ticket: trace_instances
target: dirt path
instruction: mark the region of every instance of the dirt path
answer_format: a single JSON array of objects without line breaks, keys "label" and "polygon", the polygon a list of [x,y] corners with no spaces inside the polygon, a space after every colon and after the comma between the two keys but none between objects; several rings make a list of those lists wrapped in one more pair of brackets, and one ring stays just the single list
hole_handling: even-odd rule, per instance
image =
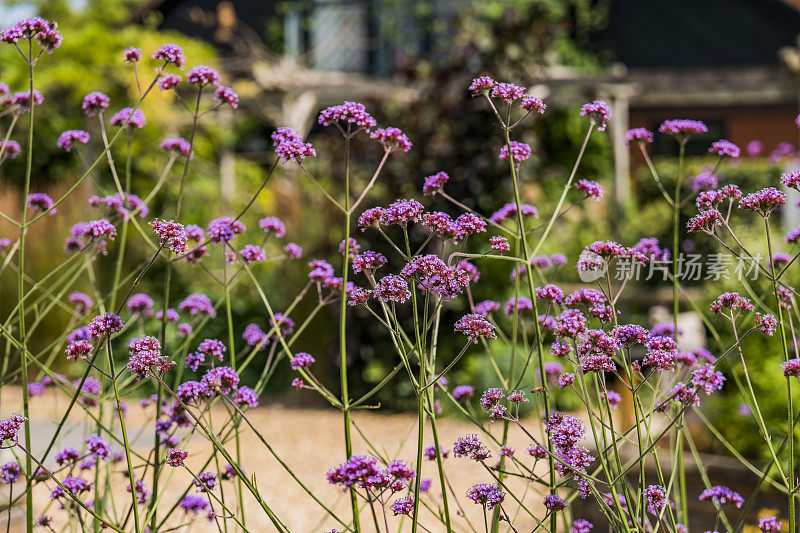
[{"label": "dirt path", "polygon": [[[327,506],[346,520],[350,513],[349,503],[340,490],[328,484],[324,474],[344,458],[342,414],[332,409],[295,409],[277,405],[269,405],[250,410],[247,416],[281,460],[289,465],[300,480]],[[241,439],[242,467],[256,478],[259,489],[267,503],[292,532],[328,532],[338,525],[296,482],[250,429],[245,428]],[[355,426],[367,436],[380,454],[413,462],[416,451],[416,415],[382,415],[358,410],[354,415]],[[445,461],[447,476],[458,501],[477,530],[483,531],[482,509],[465,498],[464,493],[473,483],[493,481],[491,475],[478,464],[467,459],[451,457]],[[56,421],[65,406],[65,397],[62,393],[49,392],[32,400],[32,430],[34,451],[41,453],[56,427]],[[144,411],[132,403],[126,419],[135,449],[145,452],[151,448],[152,411]],[[80,448],[83,440],[91,431],[90,419],[76,410],[55,450],[68,446]],[[445,448],[451,448],[456,437],[475,430],[469,423],[445,418],[439,421],[440,438]],[[159,506],[162,516],[180,498],[188,482],[188,473],[177,470]],[[274,531],[273,527],[257,502],[245,494],[245,504],[251,509],[247,516],[247,529],[251,531]],[[435,509],[440,505],[441,497],[435,462],[424,461],[422,478],[433,478],[432,486],[422,500]],[[186,465],[196,471],[208,457],[211,448],[201,437],[193,437],[186,448],[191,453]],[[22,409],[20,389],[3,388],[0,417]],[[517,431],[512,431],[511,445],[527,464],[533,463],[526,450],[530,442]],[[543,496],[529,489],[525,501],[539,519],[544,514],[540,505]],[[517,526],[520,531],[532,530],[537,523],[523,511],[519,511]],[[375,454],[356,430],[354,436],[354,453]],[[421,522],[435,533],[445,529],[426,509]],[[12,531],[20,530],[25,504],[12,510]],[[120,486],[116,491],[118,508],[128,496],[123,487],[128,482],[120,475],[114,478]],[[393,531],[409,531],[408,520],[404,524],[389,512],[389,524]],[[36,488],[36,504],[49,502],[49,489],[41,485]],[[216,531],[216,527],[203,518],[195,523],[191,531]],[[47,511],[55,518],[57,526],[65,524],[65,512],[52,508]],[[366,531],[374,530],[370,511],[366,508],[361,516]],[[228,415],[222,408],[212,413],[215,423],[222,424]],[[473,531],[460,516],[455,518],[457,531]],[[505,506],[510,514],[517,512],[518,505],[508,496]],[[177,510],[170,519],[170,524],[180,524],[185,514]],[[515,479],[508,482],[522,494],[524,482]],[[450,494],[452,513],[460,514],[459,508]],[[495,423],[491,430],[499,436],[503,425]],[[236,446],[231,440],[228,450],[234,456]],[[3,462],[12,458],[8,452],[0,456]],[[425,445],[434,443],[428,430]],[[229,498],[235,492],[229,488],[225,491]],[[5,516],[0,523],[5,525]]]}]

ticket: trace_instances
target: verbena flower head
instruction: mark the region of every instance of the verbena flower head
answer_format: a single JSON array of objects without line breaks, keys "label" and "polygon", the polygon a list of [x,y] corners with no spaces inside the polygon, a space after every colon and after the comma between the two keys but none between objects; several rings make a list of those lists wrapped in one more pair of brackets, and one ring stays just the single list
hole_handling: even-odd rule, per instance
[{"label": "verbena flower head", "polygon": [[206,229],[207,234],[212,243],[218,244],[227,242],[231,240],[237,235],[246,231],[246,226],[241,222],[231,217],[226,216],[215,219],[210,222]]},{"label": "verbena flower head", "polygon": [[[88,492],[91,488],[92,484],[90,481],[74,477],[67,477],[62,482],[62,484],[67,491],[76,496],[84,492]],[[55,486],[51,492],[51,499],[54,500],[58,499],[64,496],[64,490],[59,486]],[[67,500],[70,498],[64,498]]]},{"label": "verbena flower head", "polygon": [[722,294],[710,304],[710,310],[716,314],[721,314],[725,308],[736,314],[742,310],[753,311],[754,307],[751,301],[735,292],[726,292]]},{"label": "verbena flower head", "polygon": [[499,157],[502,160],[508,160],[509,146],[510,148],[513,160],[517,162],[521,162],[527,160],[531,154],[531,148],[528,144],[515,141],[511,141],[510,143],[501,147]]},{"label": "verbena flower head", "polygon": [[173,449],[168,449],[166,456],[166,461],[169,466],[176,467],[183,466],[184,461],[188,456],[188,452],[181,449]]},{"label": "verbena flower head", "polygon": [[54,215],[56,213],[56,209],[50,209],[53,207],[54,203],[48,195],[43,193],[31,193],[27,199],[27,204],[30,209],[39,212],[44,212],[48,210],[50,215]]},{"label": "verbena flower head", "polygon": [[187,310],[193,315],[199,314],[208,316],[212,318],[216,316],[216,313],[213,305],[210,299],[204,294],[194,293],[190,295],[180,303],[178,308],[181,310]]},{"label": "verbena flower head", "polygon": [[549,494],[545,496],[543,504],[550,512],[554,512],[562,510],[566,507],[566,503],[558,496],[554,494]]},{"label": "verbena flower head", "polygon": [[189,70],[186,74],[186,78],[188,83],[201,87],[208,85],[218,85],[220,81],[220,76],[218,71],[211,67],[204,65],[198,65]]},{"label": "verbena flower head", "polygon": [[445,171],[441,171],[425,178],[423,186],[423,194],[426,196],[433,196],[440,192],[449,179],[449,175]]},{"label": "verbena flower head", "polygon": [[289,161],[299,162],[308,157],[315,157],[316,153],[311,144],[304,142],[300,134],[289,128],[282,127],[275,130],[271,136],[276,153],[285,163]]},{"label": "verbena flower head", "polygon": [[239,379],[239,375],[230,367],[224,366],[211,369],[201,378],[201,384],[208,390],[207,394],[217,392],[221,394],[227,394],[234,390],[238,387]]},{"label": "verbena flower head", "polygon": [[709,172],[702,172],[693,178],[692,183],[692,188],[694,192],[698,193],[702,191],[708,191],[716,188],[718,184],[717,177]]},{"label": "verbena flower head", "polygon": [[259,228],[268,234],[272,234],[278,238],[284,238],[286,231],[284,223],[278,217],[266,217],[259,220]]},{"label": "verbena flower head", "polygon": [[171,64],[182,70],[185,65],[185,57],[183,49],[178,45],[171,43],[162,44],[162,45],[151,53],[151,58],[155,60],[162,60],[167,64]]},{"label": "verbena flower head", "polygon": [[580,179],[575,186],[576,190],[581,191],[588,197],[598,201],[602,198],[604,193],[601,185],[594,181],[584,179]]},{"label": "verbena flower head", "polygon": [[243,247],[239,252],[241,259],[248,264],[261,263],[267,260],[266,253],[262,247],[250,244]]},{"label": "verbena flower head", "polygon": [[400,129],[393,127],[386,128],[380,128],[375,130],[370,134],[370,138],[377,141],[382,144],[386,151],[402,150],[403,152],[407,152],[412,148],[412,144],[404,133]]},{"label": "verbena flower head", "polygon": [[183,79],[180,75],[174,74],[168,74],[159,80],[159,89],[162,91],[167,91],[175,88],[181,83]]},{"label": "verbena flower head", "polygon": [[496,338],[495,327],[482,316],[477,314],[466,314],[455,323],[454,330],[467,336],[470,341],[477,343],[480,338],[488,339],[492,339]]},{"label": "verbena flower head", "polygon": [[60,135],[56,145],[60,148],[68,152],[72,150],[76,143],[86,144],[89,140],[89,134],[83,130],[67,130]]},{"label": "verbena flower head", "polygon": [[41,105],[43,102],[43,94],[38,90],[34,90],[32,94],[30,91],[15,92],[11,101],[21,112],[27,112],[31,109],[32,105]]},{"label": "verbena flower head", "polygon": [[124,323],[120,317],[112,313],[105,313],[94,318],[91,322],[89,326],[92,338],[97,339],[108,336],[123,329]]},{"label": "verbena flower head", "polygon": [[133,64],[141,60],[143,56],[142,49],[134,47],[130,47],[123,51],[123,61]]},{"label": "verbena flower head", "polygon": [[171,220],[165,220],[156,218],[150,223],[159,238],[160,246],[170,250],[177,254],[181,254],[185,252],[187,248],[188,239],[183,225]]},{"label": "verbena flower head", "polygon": [[526,90],[525,88],[511,83],[499,82],[495,82],[490,93],[492,98],[498,98],[506,103],[511,104],[518,100],[522,99],[525,96]]},{"label": "verbena flower head", "polygon": [[744,500],[739,494],[724,486],[714,486],[714,487],[704,490],[699,497],[699,501],[712,501],[718,505],[733,504],[737,508],[741,508],[744,502]]},{"label": "verbena flower head", "polygon": [[369,226],[380,226],[384,213],[384,209],[380,207],[374,207],[364,211],[358,220],[358,225],[363,233]]},{"label": "verbena flower head", "polygon": [[82,292],[77,291],[73,291],[68,298],[69,303],[73,304],[76,314],[83,316],[87,314],[88,310],[94,305],[93,301],[89,296]]},{"label": "verbena flower head", "polygon": [[414,496],[411,494],[398,499],[392,503],[390,507],[395,516],[400,515],[410,515],[411,511],[413,511],[414,503]]},{"label": "verbena flower head", "polygon": [[284,251],[288,257],[293,259],[297,259],[301,257],[303,252],[302,247],[301,247],[295,243],[289,243],[284,246]]},{"label": "verbena flower head", "polygon": [[[495,223],[501,223],[510,218],[516,216],[517,209],[515,203],[509,203],[491,215],[490,220]],[[539,216],[538,210],[533,206],[528,204],[521,204],[520,207],[521,213],[523,217],[530,216],[537,219]]]},{"label": "verbena flower head", "polygon": [[127,306],[128,312],[133,315],[146,316],[151,316],[154,303],[151,297],[143,293],[138,293],[133,295],[128,299]]},{"label": "verbena flower head", "polygon": [[497,236],[491,236],[490,239],[490,243],[492,250],[493,250],[500,254],[510,251],[510,245],[505,237]]},{"label": "verbena flower head", "polygon": [[780,179],[781,183],[790,188],[800,190],[800,168],[797,168],[783,174]]},{"label": "verbena flower head", "polygon": [[709,149],[709,152],[716,154],[722,157],[738,158],[741,152],[740,148],[732,142],[722,139],[721,140],[714,142]]},{"label": "verbena flower head", "polygon": [[768,314],[756,313],[754,320],[754,324],[757,329],[761,332],[769,336],[773,335],[776,329],[777,325],[777,320],[774,315]]},{"label": "verbena flower head", "polygon": [[505,500],[505,495],[500,488],[499,485],[492,485],[484,483],[480,483],[471,487],[466,493],[466,497],[475,503],[481,505],[486,509],[492,509],[497,505],[501,504]]},{"label": "verbena flower head", "polygon": [[236,109],[238,108],[239,100],[238,94],[229,87],[223,86],[219,86],[215,92],[214,99],[222,104],[228,104],[231,108]]},{"label": "verbena flower head", "polygon": [[380,223],[387,225],[397,224],[398,225],[405,225],[411,222],[420,222],[424,208],[420,203],[412,199],[402,199],[396,201],[383,210],[381,216]]},{"label": "verbena flower head", "polygon": [[777,532],[781,530],[783,523],[774,516],[770,515],[767,515],[760,518],[758,525],[759,529],[763,532]]},{"label": "verbena flower head", "polygon": [[608,105],[604,101],[596,100],[595,101],[585,104],[581,107],[580,116],[588,116],[593,124],[596,126],[599,131],[603,131],[607,128],[607,123],[611,115],[611,111]]},{"label": "verbena flower head", "polygon": [[91,435],[85,439],[86,450],[88,454],[100,460],[106,460],[110,455],[111,450],[109,445],[107,442],[97,435]]},{"label": "verbena flower head", "polygon": [[0,419],[0,446],[6,446],[16,444],[18,437],[19,430],[27,419],[27,418],[19,414],[12,414],[9,418]]},{"label": "verbena flower head", "polygon": [[573,523],[570,529],[570,533],[590,533],[591,529],[593,528],[593,524],[584,519],[576,519]]},{"label": "verbena flower head", "polygon": [[28,39],[35,40],[45,52],[51,53],[60,46],[62,40],[62,36],[56,29],[56,24],[39,17],[34,16],[21,19],[11,26],[4,28],[0,33],[0,42],[9,43],[17,43],[22,39]]},{"label": "verbena flower head", "polygon": [[82,103],[82,108],[87,116],[94,116],[108,107],[110,101],[108,96],[101,92],[93,91],[85,96]]},{"label": "verbena flower head", "polygon": [[290,360],[290,365],[293,370],[298,370],[302,368],[306,368],[313,364],[315,361],[314,357],[309,354],[304,352],[294,354],[296,355]]},{"label": "verbena flower head", "polygon": [[127,129],[139,129],[144,127],[146,123],[145,115],[141,109],[134,109],[127,107],[121,110],[112,117],[110,121],[111,125],[123,127]]},{"label": "verbena flower head", "polygon": [[162,150],[186,157],[189,157],[191,153],[191,145],[187,140],[181,137],[170,137],[164,139],[159,146]]},{"label": "verbena flower head", "polygon": [[468,457],[475,461],[482,461],[491,457],[491,453],[487,447],[481,442],[477,434],[467,434],[467,435],[457,438],[452,449],[455,457]]},{"label": "verbena flower head", "polygon": [[17,141],[9,140],[7,141],[0,141],[0,149],[2,149],[4,158],[6,157],[11,159],[15,159],[21,152],[20,144]]},{"label": "verbena flower head", "polygon": [[149,336],[138,338],[134,338],[129,341],[128,346],[130,357],[127,367],[132,374],[139,380],[144,379],[150,371],[160,378],[167,371],[174,367],[175,363],[169,360],[166,356],[161,354],[161,348],[160,344],[156,338]]},{"label": "verbena flower head", "polygon": [[369,131],[377,126],[377,122],[366,110],[364,105],[360,103],[345,101],[343,104],[327,108],[321,112],[318,119],[318,123],[325,126],[336,125],[341,128],[341,122],[355,125],[359,129],[363,128]]},{"label": "verbena flower head", "polygon": [[389,302],[403,303],[411,297],[411,293],[408,287],[407,281],[401,277],[396,275],[388,275],[378,281],[374,290],[375,295],[380,301]]},{"label": "verbena flower head", "polygon": [[527,95],[522,99],[520,106],[523,110],[533,113],[543,114],[547,108],[546,104],[539,98],[534,97]]},{"label": "verbena flower head", "polygon": [[714,366],[710,364],[706,364],[701,367],[693,371],[692,378],[692,385],[698,388],[702,388],[706,395],[710,395],[717,391],[722,389],[725,379],[721,372],[715,371]]},{"label": "verbena flower head", "polygon": [[775,208],[786,203],[786,197],[782,192],[772,187],[768,187],[759,191],[745,195],[739,202],[739,209],[745,209],[754,211],[763,217],[767,217]]},{"label": "verbena flower head", "polygon": [[492,89],[496,84],[495,80],[488,76],[482,76],[472,80],[469,89],[473,96],[477,96],[486,93]]},{"label": "verbena flower head", "polygon": [[452,392],[453,397],[457,400],[462,400],[466,401],[474,395],[474,387],[467,385],[459,385],[454,388]]},{"label": "verbena flower head", "polygon": [[714,232],[716,227],[723,225],[723,216],[717,209],[709,209],[692,217],[687,223],[687,229],[689,233],[694,233],[701,231],[710,235]]},{"label": "verbena flower head", "polygon": [[653,133],[645,128],[635,128],[627,131],[625,136],[627,144],[645,144],[653,142]]},{"label": "verbena flower head", "polygon": [[684,119],[665,120],[659,127],[659,132],[668,134],[673,136],[680,140],[684,140],[693,135],[705,134],[708,130],[706,125],[700,121]]}]

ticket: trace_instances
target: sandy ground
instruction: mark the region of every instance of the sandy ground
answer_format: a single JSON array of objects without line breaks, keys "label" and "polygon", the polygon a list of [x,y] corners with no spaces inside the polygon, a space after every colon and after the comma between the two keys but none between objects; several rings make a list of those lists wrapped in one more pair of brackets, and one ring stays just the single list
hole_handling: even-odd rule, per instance
[{"label": "sandy ground", "polygon": [[[325,472],[344,459],[343,421],[341,413],[332,409],[295,409],[277,405],[267,405],[249,411],[247,416],[272,449],[319,500],[347,522],[350,515],[349,503],[344,493],[327,483]],[[246,427],[241,434],[241,466],[254,477],[264,500],[291,532],[328,532],[335,527],[342,529],[299,485],[250,429]],[[379,453],[390,458],[401,458],[413,463],[415,457],[417,422],[414,415],[381,415],[366,411],[356,411],[354,415],[355,424]],[[462,514],[480,531],[484,530],[482,509],[465,498],[463,493],[475,482],[492,482],[492,476],[479,465],[465,458],[450,458],[445,461],[447,478],[457,499],[450,494],[450,504],[457,531],[473,531]],[[52,435],[67,400],[62,393],[51,392],[33,399],[31,415],[34,452],[41,453]],[[143,411],[132,403],[126,420],[134,448],[145,453],[152,447],[152,411]],[[80,449],[83,438],[91,432],[88,418],[75,409],[55,450],[70,445]],[[187,485],[188,473],[178,468],[172,478],[158,507],[162,516],[178,501]],[[248,509],[246,525],[248,531],[275,531],[274,527],[258,503],[245,492],[245,504]],[[445,418],[439,421],[440,438],[445,448],[450,448],[456,437],[475,430],[468,422]],[[434,462],[424,461],[422,478],[433,478],[433,484],[422,500],[435,509],[441,504],[441,491]],[[517,487],[516,494],[525,494],[525,504],[539,519],[544,513],[541,505],[542,495],[534,492],[533,485],[526,492],[523,481],[514,478],[508,485]],[[186,448],[190,453],[189,467],[198,468],[208,457],[212,447],[199,436],[192,439]],[[20,389],[3,388],[0,417],[21,410]],[[519,531],[532,530],[537,523],[508,496],[505,506],[510,515],[518,514],[516,524]],[[527,464],[532,462],[526,451],[530,442],[518,429],[511,432],[510,443]],[[11,513],[12,531],[23,531],[24,501]],[[49,488],[39,484],[34,495],[37,513],[49,500]],[[120,475],[115,475],[118,508],[129,496],[123,487],[128,482]],[[444,531],[444,527],[426,509],[421,522],[431,531]],[[354,453],[374,453],[358,431],[354,431]],[[407,531],[411,528],[389,512],[389,526],[394,531]],[[191,527],[192,531],[217,531],[216,526],[202,518]],[[65,512],[52,508],[47,512],[55,518],[58,531],[66,525]],[[361,516],[365,531],[373,531],[372,516],[368,509],[364,509]],[[222,408],[211,413],[215,424],[222,424],[229,415]],[[170,517],[169,525],[183,524],[184,512],[176,510]],[[229,485],[225,492],[229,502],[235,491]],[[491,430],[499,435],[503,425],[495,423]],[[80,530],[77,524],[67,524],[65,531]],[[430,432],[426,431],[425,445],[433,444]],[[13,458],[6,450],[0,458],[4,462]],[[235,455],[235,444],[230,441],[228,451]],[[229,519],[229,531],[236,531],[236,524]],[[0,522],[4,527],[6,520],[4,515]]]}]

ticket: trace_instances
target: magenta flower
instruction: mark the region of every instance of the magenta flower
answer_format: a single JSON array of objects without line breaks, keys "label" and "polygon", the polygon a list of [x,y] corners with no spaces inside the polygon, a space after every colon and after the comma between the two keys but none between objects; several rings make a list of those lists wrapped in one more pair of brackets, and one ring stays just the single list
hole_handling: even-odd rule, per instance
[{"label": "magenta flower", "polygon": [[182,48],[175,44],[167,43],[162,45],[152,52],[151,57],[156,60],[163,60],[167,64],[171,64],[182,70],[185,64],[185,56]]},{"label": "magenta flower", "polygon": [[525,96],[526,88],[510,83],[496,82],[492,88],[491,95],[493,98],[497,98],[509,104],[521,99]]},{"label": "magenta flower", "polygon": [[659,127],[659,132],[669,134],[679,139],[687,139],[689,136],[701,134],[708,132],[707,127],[703,122],[694,120],[682,119],[665,120]]},{"label": "magenta flower", "polygon": [[287,255],[289,257],[293,259],[299,259],[302,255],[302,248],[298,245],[294,243],[289,243],[284,246],[284,251]]},{"label": "magenta flower", "polygon": [[126,107],[121,110],[111,118],[110,123],[111,125],[123,127],[130,129],[143,128],[146,123],[146,119],[144,113],[139,109],[134,110],[130,107]]},{"label": "magenta flower", "polygon": [[321,112],[318,119],[318,123],[325,126],[336,125],[341,129],[341,122],[357,125],[358,129],[363,128],[369,131],[377,126],[375,119],[368,113],[367,113],[363,104],[354,102],[347,101],[340,105],[329,107]]},{"label": "magenta flower", "polygon": [[505,237],[497,236],[491,236],[490,239],[490,244],[492,249],[501,254],[502,254],[510,250],[510,246],[507,239]]},{"label": "magenta flower", "polygon": [[533,113],[544,114],[547,107],[541,99],[530,96],[526,96],[522,98],[521,108],[524,110]]},{"label": "magenta flower", "polygon": [[448,173],[441,171],[433,175],[426,177],[423,186],[423,194],[426,196],[434,196],[438,192],[440,192],[449,179]]},{"label": "magenta flower", "polygon": [[180,84],[182,80],[182,76],[175,74],[168,74],[162,78],[159,82],[159,89],[162,91],[166,91],[170,90],[174,88]]},{"label": "magenta flower", "polygon": [[14,159],[21,153],[21,149],[20,145],[17,141],[10,140],[6,141],[0,141],[0,149],[3,153],[3,157],[7,157],[10,159]]},{"label": "magenta flower", "polygon": [[291,161],[299,162],[308,157],[315,157],[316,153],[311,144],[303,142],[302,137],[296,132],[289,128],[278,128],[272,135],[273,144],[277,155],[282,158],[284,163]]},{"label": "magenta flower", "polygon": [[123,51],[123,61],[133,64],[141,60],[143,56],[141,48],[131,47]]},{"label": "magenta flower", "polygon": [[105,109],[109,106],[109,97],[102,92],[92,91],[83,98],[82,108],[87,116],[93,116]]},{"label": "magenta flower", "polygon": [[185,157],[189,157],[191,152],[191,145],[186,139],[179,137],[171,137],[163,139],[159,147],[163,150],[179,155],[183,155]]},{"label": "magenta flower", "polygon": [[593,124],[597,127],[598,131],[603,131],[606,129],[608,120],[611,114],[611,111],[608,105],[604,101],[596,100],[595,101],[585,104],[581,107],[580,116],[588,116]]},{"label": "magenta flower", "polygon": [[486,320],[483,316],[476,314],[467,314],[458,320],[454,326],[454,330],[467,336],[470,341],[477,343],[479,338],[494,339],[496,335],[494,326]]},{"label": "magenta flower", "polygon": [[711,488],[704,490],[699,497],[699,501],[712,501],[718,505],[722,505],[730,503],[735,505],[737,508],[741,508],[744,502],[743,498],[739,494],[724,486],[715,486]]},{"label": "magenta flower", "polygon": [[33,97],[31,97],[31,92],[29,91],[18,92],[14,93],[11,103],[17,106],[21,111],[25,112],[29,111],[32,105],[41,105],[43,102],[43,94],[38,90],[33,90]]},{"label": "magenta flower", "polygon": [[233,239],[237,234],[241,234],[246,230],[246,226],[241,222],[230,217],[221,217],[211,221],[207,226],[206,231],[211,242],[215,244],[225,243]]},{"label": "magenta flower", "polygon": [[528,144],[512,141],[507,145],[502,146],[500,150],[499,157],[502,161],[508,159],[509,146],[510,148],[513,160],[517,162],[521,162],[527,160],[531,154],[531,149]]},{"label": "magenta flower", "polygon": [[403,152],[407,152],[411,149],[412,144],[404,133],[400,129],[393,127],[386,128],[380,128],[373,131],[370,135],[371,139],[376,140],[384,146],[385,150],[389,152],[397,150],[402,150]]},{"label": "magenta flower", "polygon": [[409,289],[406,280],[399,276],[395,275],[388,275],[378,281],[374,290],[375,297],[384,302],[390,302],[403,303],[411,297],[411,293]]},{"label": "magenta flower", "polygon": [[306,368],[313,364],[315,361],[314,357],[309,354],[304,352],[300,352],[295,354],[290,361],[290,365],[293,370],[298,370],[302,368]]},{"label": "magenta flower", "polygon": [[86,144],[89,140],[89,134],[83,130],[67,130],[60,135],[56,145],[65,151],[70,152],[76,143]]},{"label": "magenta flower", "polygon": [[56,209],[52,209],[54,204],[51,198],[47,194],[41,193],[31,193],[27,199],[27,204],[29,208],[37,212],[44,212],[49,210],[49,214],[52,215],[56,214]]},{"label": "magenta flower", "polygon": [[186,74],[186,80],[190,83],[201,87],[207,85],[218,85],[220,81],[220,77],[219,72],[211,67],[204,65],[198,65],[189,70]]},{"label": "magenta flower", "polygon": [[722,139],[713,143],[709,150],[710,153],[714,153],[722,157],[739,158],[741,151],[737,145],[726,140]]},{"label": "magenta flower", "polygon": [[0,42],[11,43],[13,44],[22,39],[36,40],[43,50],[52,53],[55,49],[59,47],[63,39],[60,33],[56,31],[56,24],[39,17],[29,17],[20,20],[13,25],[5,28],[0,33]]},{"label": "magenta flower", "polygon": [[222,104],[228,104],[231,108],[236,109],[238,108],[239,100],[238,94],[229,87],[219,86],[215,92],[214,99]]},{"label": "magenta flower", "polygon": [[597,182],[584,179],[580,179],[575,186],[576,190],[584,192],[587,198],[592,198],[598,201],[603,197],[603,190],[601,185]]},{"label": "magenta flower", "polygon": [[487,76],[484,76],[473,79],[471,85],[470,83],[469,90],[473,96],[477,96],[481,94],[484,94],[491,90],[496,84],[495,80]]},{"label": "magenta flower", "polygon": [[739,201],[739,209],[744,209],[751,210],[759,214],[763,217],[767,217],[775,208],[786,203],[786,197],[782,192],[772,187],[768,187],[745,196]]},{"label": "magenta flower", "polygon": [[625,136],[627,144],[645,144],[653,142],[653,133],[648,130],[644,128],[635,128],[627,131]]},{"label": "magenta flower", "polygon": [[183,225],[174,221],[169,221],[156,218],[150,224],[158,235],[161,247],[168,249],[177,254],[181,254],[186,251],[188,239]]},{"label": "magenta flower", "polygon": [[503,502],[505,498],[505,493],[503,493],[498,485],[491,485],[484,483],[479,483],[467,490],[466,497],[475,503],[481,505],[487,509],[492,509]]}]

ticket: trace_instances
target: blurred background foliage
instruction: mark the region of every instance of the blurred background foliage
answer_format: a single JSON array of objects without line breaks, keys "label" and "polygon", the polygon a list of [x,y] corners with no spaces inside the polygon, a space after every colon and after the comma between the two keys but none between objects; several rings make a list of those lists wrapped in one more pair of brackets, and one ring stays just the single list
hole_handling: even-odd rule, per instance
[{"label": "blurred background foliage", "polygon": [[[392,156],[364,208],[406,197],[420,198],[423,178],[443,169],[450,174],[447,193],[487,216],[512,198],[507,164],[496,158],[503,139],[484,100],[471,98],[466,89],[472,77],[484,74],[522,84],[534,80],[536,68],[553,65],[577,67],[591,74],[613,60],[592,50],[587,35],[603,25],[608,3],[585,0],[499,0],[473,2],[458,16],[455,39],[437,43],[427,55],[409,53],[399,76],[425,89],[414,102],[365,101],[380,124],[400,127],[415,144],[411,153]],[[67,129],[87,129],[94,139],[83,153],[91,161],[99,152],[97,119],[84,117],[79,104],[85,94],[96,89],[111,96],[110,114],[137,101],[138,93],[131,68],[120,60],[123,48],[141,46],[146,56],[139,69],[144,86],[153,76],[149,52],[164,42],[177,42],[186,50],[187,68],[200,63],[224,68],[212,47],[179,34],[156,29],[157,19],[134,25],[126,23],[137,1],[89,0],[78,10],[67,0],[36,1],[39,14],[58,21],[65,43],[52,57],[44,57],[36,69],[36,87],[44,93],[45,104],[37,109],[33,191],[58,192],[82,174],[84,163],[54,146],[59,133]],[[263,180],[273,159],[267,139],[274,126],[245,106],[233,115],[208,115],[201,122],[186,194],[183,222],[204,226],[214,217],[237,214]],[[295,168],[279,165],[271,182],[243,220],[250,229],[238,242],[261,242],[257,219],[277,215],[287,223],[287,239],[304,247],[304,258],[257,269],[257,276],[278,311],[289,304],[306,281],[306,260],[323,257],[338,266],[339,218]],[[640,165],[634,172],[633,197],[621,220],[614,219],[607,201],[589,202],[565,216],[541,253],[565,253],[569,264],[552,276],[553,281],[579,287],[573,266],[584,244],[611,236],[629,245],[646,236],[656,236],[664,246],[671,240],[671,216],[646,168]],[[523,200],[537,206],[545,218],[551,213],[583,140],[588,121],[577,116],[577,107],[555,108],[515,130],[516,139],[531,144],[534,156],[522,167]],[[172,96],[155,89],[142,106],[149,124],[134,134],[131,149],[133,192],[143,197],[156,181],[168,157],[156,148],[163,137],[189,134],[190,118]],[[371,389],[397,362],[383,328],[358,308],[349,329],[351,393],[355,398]],[[101,186],[112,189],[108,165],[101,164],[84,192],[34,233],[28,261],[31,276],[39,279],[63,259],[59,249],[72,223],[100,216],[83,202]],[[780,395],[772,395],[779,352],[776,338],[752,337],[745,345],[763,410],[777,428],[784,421]],[[295,348],[315,354],[319,378],[336,391],[337,387],[336,305],[320,312]],[[340,191],[343,180],[342,138],[332,131],[313,126],[308,136],[320,156],[308,162],[308,168],[329,190]],[[724,168],[719,176],[747,191],[774,183],[780,167],[764,158],[750,158]],[[513,292],[508,264],[477,263],[482,279],[473,288],[473,300],[504,300]],[[596,180],[608,188],[612,173],[608,136],[593,134],[577,177]],[[450,384],[471,383],[479,390],[498,384],[484,351],[475,347],[449,377]],[[243,283],[234,289],[233,312],[238,343],[246,325],[253,322],[265,327],[265,315],[258,297]],[[216,300],[223,290],[197,267],[181,265],[173,287],[174,303],[192,292],[204,292]],[[363,134],[353,142],[355,183],[366,184],[382,154]],[[14,48],[0,46],[0,79],[16,91],[26,89],[26,69]],[[743,400],[733,385],[736,363],[727,369],[727,394],[706,403],[711,417],[736,417]],[[750,423],[723,425],[726,437],[748,456],[764,453]],[[399,378],[374,398],[385,408],[403,410],[414,405],[413,391]],[[152,214],[171,213],[177,193],[180,167],[177,163],[166,186],[150,207]],[[634,295],[656,282],[632,284],[633,297],[621,303],[627,321],[647,324],[648,306]],[[24,157],[3,164],[2,195],[13,198],[24,173]],[[67,325],[68,314],[56,311],[30,343],[40,350]],[[225,151],[235,154],[235,194],[220,194],[220,163]],[[356,235],[363,249],[375,249],[390,257],[389,271],[402,266],[373,232]],[[142,284],[142,290],[160,301],[164,264],[157,263]],[[445,364],[463,348],[460,337],[441,335],[438,360]],[[134,237],[125,256],[129,271],[148,257],[149,250]],[[115,246],[96,264],[99,287],[109,287]],[[746,243],[763,247],[759,227],[743,216],[739,225]],[[464,300],[448,304],[442,318],[444,332],[466,310]],[[675,174],[675,158],[663,157],[654,162],[669,189]],[[283,400],[291,377],[284,367],[267,392]],[[699,254],[718,250],[707,239],[691,237],[683,247]],[[282,25],[269,24],[264,40],[281,53]],[[715,163],[708,157],[695,157],[686,165],[689,177]],[[458,215],[449,203],[437,197],[424,200],[426,207]],[[723,289],[719,284],[701,284],[703,307]],[[509,350],[493,343],[490,348],[498,365],[508,365]],[[209,324],[203,336],[224,338],[223,320]],[[294,315],[304,318],[315,306],[314,297],[305,299]],[[714,323],[720,330],[718,348],[732,342],[725,324]],[[556,400],[562,409],[577,407],[574,397],[563,394]],[[118,165],[128,156],[124,142],[112,150]],[[6,316],[14,304],[13,297],[0,300],[0,316]],[[208,264],[213,273],[223,270],[218,250]],[[27,121],[24,116],[12,138],[22,142]],[[703,447],[720,451],[720,442],[708,438]],[[8,279],[0,289],[4,295],[16,294]],[[290,402],[312,401],[309,395],[290,395]],[[268,256],[280,253],[280,244],[270,242]],[[76,288],[92,293],[85,279]],[[67,364],[58,369],[70,375],[75,369]],[[695,212],[691,203],[684,211],[685,219]],[[761,295],[767,287],[757,283],[754,289]],[[420,232],[412,234],[419,243],[425,239]],[[397,2],[397,10],[415,5]],[[10,226],[0,229],[12,238]],[[236,88],[237,80],[222,80]]]}]

